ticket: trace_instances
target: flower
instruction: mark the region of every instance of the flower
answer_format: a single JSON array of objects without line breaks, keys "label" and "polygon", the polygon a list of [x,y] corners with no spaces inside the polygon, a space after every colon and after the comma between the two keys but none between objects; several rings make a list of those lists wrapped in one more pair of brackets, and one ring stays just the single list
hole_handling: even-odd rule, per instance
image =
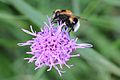
[{"label": "flower", "polygon": [[[34,36],[34,38],[24,43],[18,43],[19,46],[23,46],[30,45],[30,50],[31,50],[30,52],[26,52],[26,54],[30,54],[33,56],[30,58],[25,58],[23,59],[28,60],[28,63],[34,62],[36,67],[35,70],[42,67],[43,66],[49,66],[49,69],[46,71],[50,71],[52,68],[53,67],[57,70],[60,76],[61,76],[61,73],[65,71],[60,71],[64,68],[61,67],[64,65],[68,67],[69,68],[73,65],[68,65],[67,62],[70,58],[80,56],[80,54],[72,55],[72,52],[78,48],[85,48],[92,47],[92,45],[90,44],[85,43],[81,44],[78,44],[76,43],[77,39],[71,39],[68,33],[68,31],[63,29],[64,26],[66,26],[65,23],[61,24],[63,23],[57,24],[57,27],[55,27],[55,24],[51,23],[51,19],[49,17],[48,20],[49,24],[45,23],[45,25],[43,29],[41,29],[41,32],[37,32],[33,31],[32,26],[30,26],[31,32],[27,30],[23,29],[22,30],[27,33]],[[58,66],[59,64],[60,68],[59,70]]]}]

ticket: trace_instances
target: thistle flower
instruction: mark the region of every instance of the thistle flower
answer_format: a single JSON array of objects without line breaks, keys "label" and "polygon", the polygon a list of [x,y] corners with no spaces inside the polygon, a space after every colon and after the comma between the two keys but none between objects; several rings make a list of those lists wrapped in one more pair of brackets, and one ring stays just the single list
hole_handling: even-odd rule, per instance
[{"label": "thistle flower", "polygon": [[[68,67],[69,68],[73,65],[68,65],[67,62],[70,58],[80,56],[80,54],[72,55],[72,52],[78,48],[85,48],[92,47],[92,45],[90,44],[85,43],[79,44],[76,43],[77,39],[71,39],[68,33],[68,31],[63,29],[62,27],[65,26],[65,23],[61,24],[63,23],[57,25],[57,28],[52,22],[51,24],[51,20],[52,19],[48,18],[48,23],[49,21],[48,25],[46,22],[44,27],[45,28],[41,29],[41,32],[37,32],[33,31],[32,26],[30,26],[31,32],[27,30],[23,29],[21,30],[23,31],[33,36],[34,36],[34,38],[24,43],[18,43],[19,46],[25,46],[30,45],[30,50],[31,50],[30,52],[26,52],[26,54],[30,54],[33,56],[30,58],[25,58],[23,59],[28,60],[28,63],[34,62],[36,67],[35,70],[41,68],[43,66],[47,66],[50,68],[46,71],[50,71],[52,68],[53,67],[57,70],[60,76],[61,76],[61,73],[65,71],[62,71],[63,68],[61,67],[64,65]],[[60,66],[58,69],[58,65]]]}]

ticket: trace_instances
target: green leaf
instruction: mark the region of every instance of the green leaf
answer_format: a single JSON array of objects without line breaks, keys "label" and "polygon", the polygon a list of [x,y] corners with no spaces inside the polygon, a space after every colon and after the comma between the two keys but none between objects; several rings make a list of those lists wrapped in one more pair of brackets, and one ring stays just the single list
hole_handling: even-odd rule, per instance
[{"label": "green leaf", "polygon": [[120,6],[120,0],[103,0],[104,2],[110,4],[114,6]]},{"label": "green leaf", "polygon": [[93,41],[94,41],[96,47],[100,50],[102,54],[108,58],[113,60],[117,63],[120,64],[119,60],[120,61],[119,55],[120,56],[118,48],[117,50],[116,47],[112,46],[110,41],[108,40],[110,39],[108,39],[102,34],[94,27],[95,28],[91,27],[88,27],[87,26],[89,25],[83,25],[85,26],[88,28],[87,29],[89,30],[85,30],[85,29],[82,31],[84,35],[88,37],[88,39],[92,40]]},{"label": "green leaf", "polygon": [[46,67],[41,67],[43,68],[40,68],[34,76],[33,80],[40,80],[40,76],[41,78],[44,73],[46,69]]},{"label": "green leaf", "polygon": [[109,61],[104,57],[94,50],[92,49],[77,49],[77,51],[76,52],[81,54],[81,58],[82,57],[88,61],[90,63],[94,64],[98,64],[100,66],[105,67],[103,68],[110,72],[116,75],[120,76],[120,68],[116,66],[114,65],[116,64],[114,64]]},{"label": "green leaf", "polygon": [[15,16],[4,12],[0,11],[0,18],[3,19],[12,20],[10,19],[17,20],[15,19],[20,20],[23,19],[21,20],[27,19],[23,16]]},{"label": "green leaf", "polygon": [[33,22],[38,26],[39,26],[39,27],[43,25],[43,21],[45,21],[45,16],[41,13],[37,11],[32,7],[24,1],[22,0],[9,0],[9,1],[11,4],[12,5],[18,10],[22,13]]}]

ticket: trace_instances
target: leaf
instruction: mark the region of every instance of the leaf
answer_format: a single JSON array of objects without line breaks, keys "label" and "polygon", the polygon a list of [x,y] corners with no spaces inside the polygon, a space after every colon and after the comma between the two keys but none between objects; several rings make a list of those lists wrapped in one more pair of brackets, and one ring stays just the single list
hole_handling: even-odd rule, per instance
[{"label": "leaf", "polygon": [[[104,57],[94,50],[92,49],[77,49],[77,51],[76,52],[81,54],[81,58],[82,57],[88,61],[90,63],[98,64],[99,65],[103,67],[105,67],[103,68],[110,72],[116,75],[120,76],[120,67],[119,69],[116,65],[115,67],[115,64],[112,63],[106,59],[104,58],[106,57]],[[79,40],[79,42],[80,42],[80,41]]]},{"label": "leaf", "polygon": [[110,4],[114,6],[120,6],[120,0],[103,0],[104,2]]},{"label": "leaf", "polygon": [[42,13],[38,12],[28,4],[24,1],[22,0],[9,0],[9,1],[11,4],[12,5],[18,10],[22,13],[33,22],[38,26],[39,26],[39,27],[43,25],[43,21],[45,21],[45,17]]},{"label": "leaf", "polygon": [[46,69],[46,67],[41,67],[43,68],[40,68],[34,76],[33,80],[40,80],[40,76],[41,78],[44,73]]}]

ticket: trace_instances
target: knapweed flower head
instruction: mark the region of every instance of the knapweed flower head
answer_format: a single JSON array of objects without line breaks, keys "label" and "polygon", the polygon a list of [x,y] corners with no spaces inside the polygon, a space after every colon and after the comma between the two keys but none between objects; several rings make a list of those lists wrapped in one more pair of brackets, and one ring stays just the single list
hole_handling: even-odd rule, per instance
[{"label": "knapweed flower head", "polygon": [[[29,58],[25,58],[25,60],[28,60],[28,63],[34,62],[36,67],[35,70],[44,66],[48,66],[50,68],[46,71],[50,71],[52,68],[53,67],[57,70],[60,76],[63,71],[61,70],[63,69],[62,66],[64,65],[68,67],[69,69],[71,66],[72,65],[68,65],[67,62],[68,60],[69,62],[70,58],[80,56],[79,54],[73,55],[72,52],[78,48],[85,48],[92,47],[92,45],[91,44],[81,43],[83,44],[78,44],[76,43],[77,39],[71,39],[69,33],[68,35],[68,31],[63,29],[64,26],[66,26],[64,22],[63,24],[61,23],[56,25],[56,27],[54,23],[51,23],[51,19],[49,17],[48,20],[49,23],[47,24],[46,22],[44,28],[39,32],[37,32],[33,31],[32,26],[30,26],[31,30],[31,32],[27,30],[23,29],[22,30],[27,33],[34,36],[34,38],[24,43],[18,43],[19,46],[25,46],[30,45],[30,50],[31,50],[30,52],[26,52],[27,54],[31,54],[33,56]],[[59,68],[57,67],[60,66]]]}]

